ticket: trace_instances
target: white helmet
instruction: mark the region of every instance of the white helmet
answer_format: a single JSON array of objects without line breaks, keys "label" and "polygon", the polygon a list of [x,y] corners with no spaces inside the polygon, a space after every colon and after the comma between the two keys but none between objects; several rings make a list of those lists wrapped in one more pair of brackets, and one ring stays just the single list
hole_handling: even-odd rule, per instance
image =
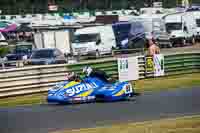
[{"label": "white helmet", "polygon": [[84,73],[88,76],[91,74],[92,70],[92,68],[88,66],[85,66],[83,69],[83,73]]}]

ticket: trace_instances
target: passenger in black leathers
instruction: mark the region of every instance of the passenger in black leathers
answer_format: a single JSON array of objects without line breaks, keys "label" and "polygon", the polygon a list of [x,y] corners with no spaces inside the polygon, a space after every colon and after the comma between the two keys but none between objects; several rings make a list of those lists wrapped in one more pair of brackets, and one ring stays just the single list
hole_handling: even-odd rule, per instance
[{"label": "passenger in black leathers", "polygon": [[88,66],[87,66],[83,68],[83,73],[86,74],[87,77],[92,77],[97,78],[105,82],[110,82],[112,79],[106,74],[107,73],[103,71],[98,69],[94,69]]}]

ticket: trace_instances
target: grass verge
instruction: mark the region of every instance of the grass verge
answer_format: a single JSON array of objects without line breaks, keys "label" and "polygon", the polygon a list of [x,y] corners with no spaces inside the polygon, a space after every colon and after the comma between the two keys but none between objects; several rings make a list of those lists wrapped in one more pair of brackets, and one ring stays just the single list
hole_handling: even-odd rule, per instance
[{"label": "grass verge", "polygon": [[135,86],[137,92],[155,91],[166,90],[172,90],[180,88],[188,88],[198,86],[200,86],[200,73],[194,73],[192,74],[188,74],[172,76],[158,78],[154,78],[141,80],[136,81]]},{"label": "grass verge", "polygon": [[45,101],[47,94],[45,93],[41,93],[43,94],[35,94],[24,96],[11,97],[9,98],[0,99],[0,107],[10,107],[14,106],[27,105],[31,105],[45,103],[46,99]]},{"label": "grass verge", "polygon": [[[196,73],[192,74],[189,74],[173,76],[158,78],[147,79],[141,80],[135,82],[136,90],[136,92],[143,93],[141,92],[152,91],[156,91],[172,89],[192,87],[195,86],[200,86],[200,73]],[[21,96],[8,98],[0,99],[0,107],[4,107],[22,105],[30,105],[44,103],[47,95],[46,93],[41,93],[43,94],[37,94],[26,96]]]},{"label": "grass verge", "polygon": [[54,132],[55,133],[200,133],[200,116],[191,116],[189,117],[184,117],[171,119],[167,119],[151,121],[135,123],[123,124],[115,125],[106,127],[92,128],[87,129],[71,130],[62,131]]}]

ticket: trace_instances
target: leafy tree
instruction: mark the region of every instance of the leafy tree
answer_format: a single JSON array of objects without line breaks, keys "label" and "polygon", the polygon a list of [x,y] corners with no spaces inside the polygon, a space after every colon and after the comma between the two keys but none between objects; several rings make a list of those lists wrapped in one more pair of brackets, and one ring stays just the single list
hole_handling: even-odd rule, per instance
[{"label": "leafy tree", "polygon": [[[59,6],[63,11],[63,9],[72,11],[73,10],[88,9],[92,10],[99,9],[118,9],[134,7],[137,8],[144,7],[145,3],[147,4],[145,5],[151,5],[151,2],[154,1],[162,1],[165,8],[166,7],[175,7],[176,3],[176,0],[0,0],[0,10],[3,10],[3,13],[8,14],[27,13],[43,13],[48,11],[48,2],[50,1],[59,5]],[[190,0],[194,3],[200,4],[200,0]]]}]

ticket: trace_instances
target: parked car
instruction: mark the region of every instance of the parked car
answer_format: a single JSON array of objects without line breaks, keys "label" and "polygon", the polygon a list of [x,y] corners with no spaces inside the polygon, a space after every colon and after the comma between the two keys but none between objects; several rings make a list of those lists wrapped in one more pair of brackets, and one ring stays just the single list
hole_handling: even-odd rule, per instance
[{"label": "parked car", "polygon": [[[5,65],[8,66],[14,66],[16,65],[16,61],[22,60],[27,61],[28,58],[30,58],[33,46],[33,44],[32,43],[24,42],[21,42],[17,43],[16,46],[15,44],[13,48],[13,46],[9,46],[9,52],[4,58],[5,62],[6,61]],[[24,63],[26,63],[25,61]]]},{"label": "parked car", "polygon": [[55,48],[45,48],[41,49],[33,50],[33,51],[28,64],[33,65],[41,65],[56,64],[62,64],[66,63],[66,60],[64,55],[59,49]]},{"label": "parked car", "polygon": [[25,55],[27,59],[31,56],[32,46],[33,48],[32,43],[22,42],[17,44],[16,45],[16,46],[14,50],[10,53],[6,55],[6,60],[9,61],[13,61],[22,60],[24,57]]}]

